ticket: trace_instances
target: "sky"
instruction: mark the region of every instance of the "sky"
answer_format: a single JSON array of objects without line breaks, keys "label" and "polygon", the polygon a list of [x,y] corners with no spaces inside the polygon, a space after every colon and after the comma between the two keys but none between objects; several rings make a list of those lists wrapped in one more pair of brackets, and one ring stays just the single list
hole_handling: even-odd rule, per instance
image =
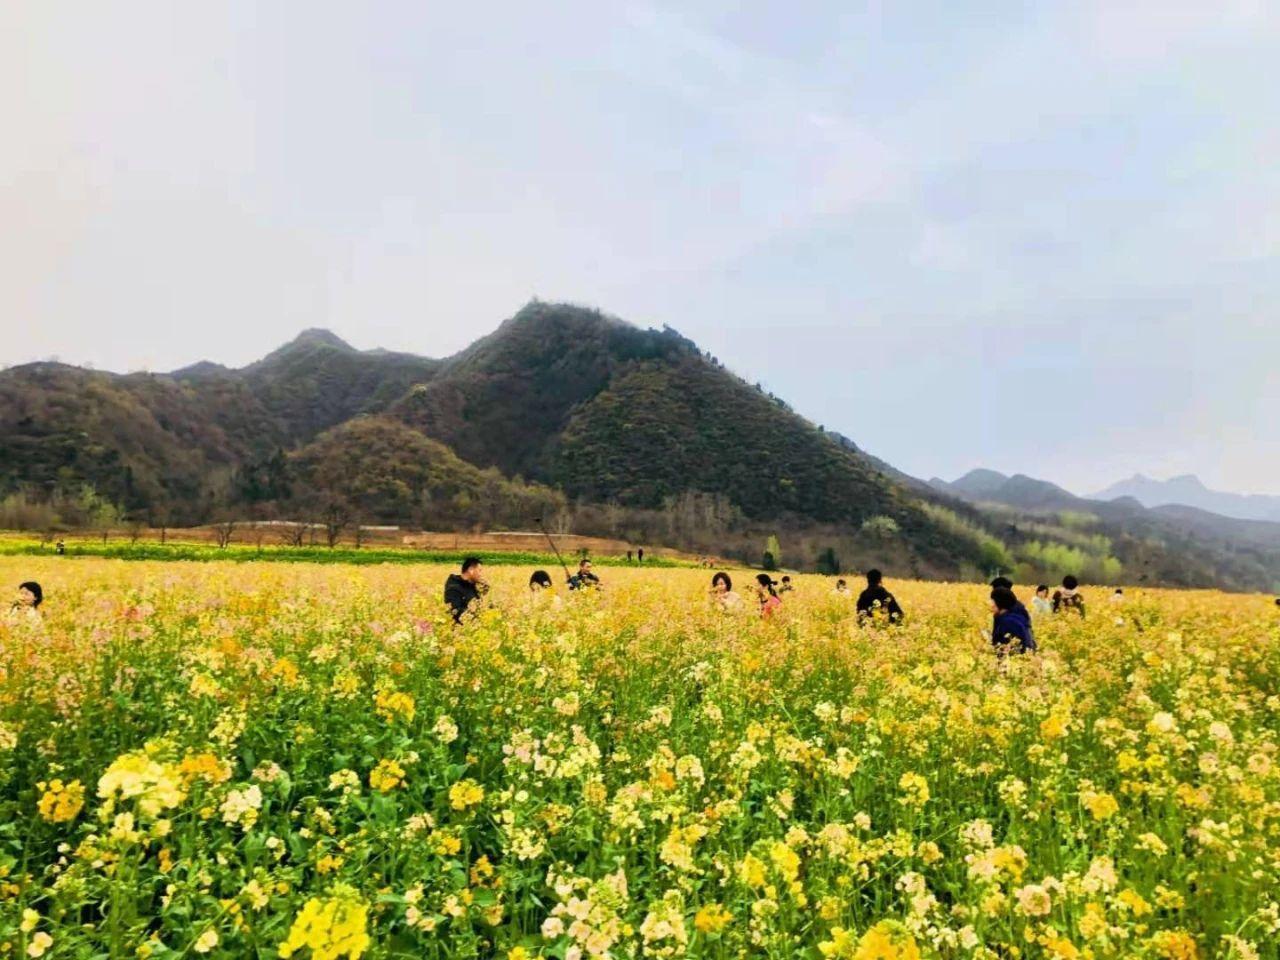
[{"label": "sky", "polygon": [[0,48],[0,366],[50,358],[117,371],[172,369],[200,359],[244,365],[309,327],[327,327],[354,345],[448,356],[535,298],[588,304],[643,326],[671,325],[806,416],[914,475],[952,478],[975,466],[1040,476],[1085,494],[1138,471],[1158,477],[1192,472],[1217,489],[1280,494],[1280,4],[1263,0],[1079,0],[1070,3],[818,2],[300,3],[106,3],[32,0],[7,7]]}]

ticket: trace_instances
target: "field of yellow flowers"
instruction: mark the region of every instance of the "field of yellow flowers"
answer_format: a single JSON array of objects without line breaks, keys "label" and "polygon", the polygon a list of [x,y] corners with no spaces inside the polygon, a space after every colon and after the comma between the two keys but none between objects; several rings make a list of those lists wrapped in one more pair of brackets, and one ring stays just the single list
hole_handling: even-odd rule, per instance
[{"label": "field of yellow flowers", "polygon": [[44,584],[44,618],[0,617],[0,957],[489,957],[1027,958],[1275,958],[1280,931],[1280,617],[1270,598],[1133,590],[1123,607],[1090,590],[1090,615],[1037,621],[1040,655],[998,661],[978,632],[990,620],[983,586],[891,582],[908,615],[906,625],[861,628],[828,579],[802,576],[771,620],[711,608],[706,570],[607,570],[605,591],[530,604],[526,569],[492,569],[492,608],[457,630],[439,605],[446,568],[177,563],[0,558],[2,577]]}]

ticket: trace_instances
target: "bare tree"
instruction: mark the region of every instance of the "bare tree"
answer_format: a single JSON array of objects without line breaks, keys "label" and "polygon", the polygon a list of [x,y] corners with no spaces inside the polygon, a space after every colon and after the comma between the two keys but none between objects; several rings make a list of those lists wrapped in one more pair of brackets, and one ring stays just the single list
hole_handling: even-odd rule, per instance
[{"label": "bare tree", "polygon": [[144,525],[140,519],[134,518],[128,521],[126,529],[130,544],[132,546],[136,545],[141,535]]},{"label": "bare tree", "polygon": [[351,518],[351,512],[346,502],[333,497],[326,502],[323,511],[323,524],[327,545],[331,550],[335,547],[344,529],[349,525]]},{"label": "bare tree", "polygon": [[228,518],[215,523],[213,527],[216,543],[220,549],[225,549],[231,541],[236,525],[236,520]]},{"label": "bare tree", "polygon": [[293,521],[283,528],[281,532],[281,540],[285,545],[296,548],[300,548],[306,535],[308,525],[304,523]]}]

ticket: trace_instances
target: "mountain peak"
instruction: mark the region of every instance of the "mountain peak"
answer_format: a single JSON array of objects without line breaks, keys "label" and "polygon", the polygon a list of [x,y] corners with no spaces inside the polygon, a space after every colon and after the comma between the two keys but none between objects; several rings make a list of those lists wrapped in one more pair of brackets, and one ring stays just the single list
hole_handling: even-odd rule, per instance
[{"label": "mountain peak", "polygon": [[326,328],[306,328],[286,346],[323,345],[350,351],[354,349],[351,345]]}]

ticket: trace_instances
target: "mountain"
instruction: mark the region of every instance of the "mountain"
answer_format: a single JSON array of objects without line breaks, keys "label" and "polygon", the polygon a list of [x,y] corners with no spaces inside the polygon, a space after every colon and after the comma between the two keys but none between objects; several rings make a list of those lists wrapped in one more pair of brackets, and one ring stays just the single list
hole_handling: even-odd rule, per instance
[{"label": "mountain", "polygon": [[1132,497],[1148,507],[1157,507],[1167,505],[1184,505],[1235,519],[1280,522],[1280,496],[1236,494],[1208,489],[1195,475],[1180,475],[1161,482],[1136,473],[1132,478],[1114,484],[1090,498],[1098,500],[1111,500],[1125,496]]},{"label": "mountain", "polygon": [[970,471],[955,481],[947,482],[934,477],[929,483],[938,490],[955,494],[966,499],[981,502],[992,502],[1031,509],[1054,508],[1070,509],[1079,504],[1079,498],[1057,485],[1021,474],[1010,477],[993,470],[978,468]]},{"label": "mountain", "polygon": [[1006,530],[1020,528],[1023,535],[1047,534],[1060,542],[1085,547],[1090,542],[1138,573],[1137,579],[1188,586],[1208,582],[1240,588],[1273,589],[1280,587],[1280,523],[1234,519],[1194,507],[1167,505],[1149,508],[1130,494],[1105,500],[1079,497],[1050,482],[1021,475],[1008,477],[991,470],[975,470],[950,483],[936,479],[930,482],[936,489],[957,494],[977,505],[1004,512]]},{"label": "mountain", "polygon": [[110,374],[56,364],[32,364],[0,372],[0,518],[39,515],[43,525],[100,523],[115,515],[186,525],[220,517],[390,523],[429,529],[522,527],[543,516],[565,529],[759,561],[765,539],[777,534],[789,566],[835,569],[876,565],[924,576],[977,577],[1002,568],[1027,579],[1073,572],[1100,580],[1132,575],[1152,582],[1261,588],[1280,582],[1280,554],[1272,556],[1268,529],[1219,529],[1210,519],[1165,516],[1132,503],[1098,504],[1031,477],[978,470],[950,484],[912,478],[794,412],[784,401],[736,376],[674,329],[641,329],[592,308],[533,302],[461,352],[442,359],[353,347],[329,331],[312,329],[239,370],[205,361],[165,374]]}]

